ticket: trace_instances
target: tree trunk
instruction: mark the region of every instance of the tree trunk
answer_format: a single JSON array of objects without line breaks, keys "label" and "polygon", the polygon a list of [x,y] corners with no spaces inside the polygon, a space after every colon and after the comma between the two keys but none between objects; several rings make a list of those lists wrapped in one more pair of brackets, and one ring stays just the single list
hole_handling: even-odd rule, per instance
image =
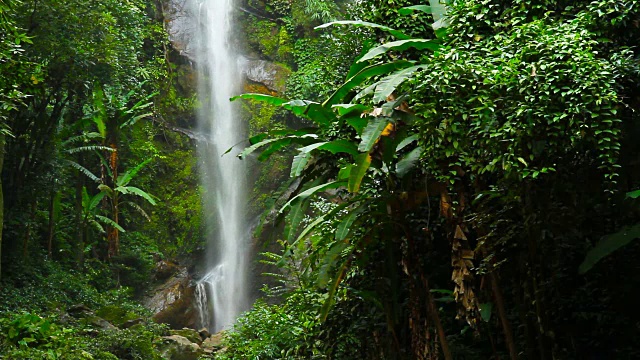
[{"label": "tree trunk", "polygon": [[53,258],[52,252],[54,235],[55,235],[55,204],[56,194],[53,190],[50,196],[49,211],[48,209],[49,214],[48,229],[48,239],[47,244],[48,256],[51,261]]},{"label": "tree trunk", "polygon": [[502,326],[506,344],[509,352],[510,360],[517,360],[518,357],[514,339],[513,338],[513,334],[510,323],[507,317],[503,294],[499,286],[498,279],[494,269],[489,274],[493,295],[496,305],[498,311],[498,315]]},{"label": "tree trunk", "polygon": [[[82,191],[84,186],[84,181],[83,175],[78,172],[77,177],[75,193],[76,192],[75,206],[76,218],[75,222],[77,226],[76,239],[76,247],[75,251],[76,259],[76,265],[79,269],[83,269],[84,265],[84,237],[86,225],[83,215],[82,195]],[[82,157],[81,157],[79,161],[82,161]]]},{"label": "tree trunk", "polygon": [[2,171],[4,159],[5,141],[5,135],[0,132],[0,280],[2,273],[2,238],[4,219],[4,197],[2,179]]},{"label": "tree trunk", "polygon": [[446,338],[446,334],[443,327],[438,314],[438,310],[430,290],[429,284],[427,279],[423,277],[423,280],[427,296],[429,311],[433,322],[436,328],[438,336],[442,350],[445,360],[453,360],[453,357],[449,347],[448,342]]}]

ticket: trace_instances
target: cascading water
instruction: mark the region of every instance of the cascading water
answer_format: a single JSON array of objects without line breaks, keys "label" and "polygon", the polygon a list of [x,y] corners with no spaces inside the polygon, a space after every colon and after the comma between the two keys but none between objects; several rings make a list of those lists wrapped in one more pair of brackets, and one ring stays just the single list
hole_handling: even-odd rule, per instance
[{"label": "cascading water", "polygon": [[202,176],[205,193],[204,206],[213,223],[208,248],[207,273],[196,286],[196,302],[199,307],[200,324],[212,331],[218,331],[229,327],[240,313],[248,308],[247,259],[249,252],[249,237],[245,218],[246,188],[246,171],[244,163],[236,157],[237,151],[224,154],[228,149],[246,139],[244,128],[235,115],[234,106],[228,99],[234,95],[241,80],[238,68],[238,58],[231,47],[233,0],[193,0],[193,13],[196,17],[196,60],[200,70],[199,92],[202,105],[198,120],[202,131],[210,136],[209,144],[199,144],[199,155],[204,164]]}]

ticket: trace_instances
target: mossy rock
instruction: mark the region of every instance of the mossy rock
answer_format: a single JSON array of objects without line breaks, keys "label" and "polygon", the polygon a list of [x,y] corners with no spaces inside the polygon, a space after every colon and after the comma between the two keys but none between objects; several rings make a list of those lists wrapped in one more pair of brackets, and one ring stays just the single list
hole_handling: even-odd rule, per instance
[{"label": "mossy rock", "polygon": [[120,326],[128,321],[137,319],[139,316],[134,313],[120,307],[116,305],[108,305],[103,307],[96,311],[96,315],[113,324]]},{"label": "mossy rock", "polygon": [[184,329],[174,330],[169,330],[170,335],[178,335],[183,337],[187,339],[191,342],[194,343],[201,344],[203,340],[202,339],[200,335],[196,330],[188,328],[182,328]]}]

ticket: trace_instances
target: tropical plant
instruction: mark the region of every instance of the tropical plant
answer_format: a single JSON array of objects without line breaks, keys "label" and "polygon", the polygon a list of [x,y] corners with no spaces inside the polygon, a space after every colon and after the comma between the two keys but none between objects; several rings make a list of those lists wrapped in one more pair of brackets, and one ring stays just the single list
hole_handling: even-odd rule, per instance
[{"label": "tropical plant", "polygon": [[[536,315],[542,329],[552,326],[548,314],[549,294],[541,295],[539,284],[545,272],[536,272],[533,279],[508,260],[523,258],[537,271],[549,268],[537,252],[541,247],[550,252],[553,246],[542,234],[555,233],[552,238],[574,247],[580,236],[560,231],[561,221],[550,218],[548,207],[573,207],[568,199],[542,200],[541,194],[562,194],[571,170],[599,175],[589,185],[615,194],[620,169],[619,160],[623,119],[632,118],[622,101],[629,88],[625,84],[638,75],[635,55],[623,46],[602,56],[596,48],[598,35],[595,4],[563,8],[544,17],[540,6],[507,11],[494,0],[490,6],[462,1],[453,3],[448,18],[436,15],[430,31],[438,40],[415,38],[389,26],[362,21],[340,21],[325,25],[350,25],[376,29],[396,39],[367,50],[352,66],[344,84],[322,103],[303,100],[288,100],[257,94],[246,94],[239,97],[268,102],[310,121],[311,127],[254,136],[240,157],[259,151],[258,161],[293,145],[298,147],[290,169],[291,178],[299,178],[291,195],[277,212],[285,222],[283,240],[287,242],[280,263],[299,267],[311,286],[327,294],[319,318],[328,319],[340,288],[353,292],[359,275],[385,279],[387,287],[372,288],[387,315],[388,329],[392,335],[407,331],[413,357],[424,358],[429,351],[428,332],[434,328],[443,356],[449,360],[462,348],[449,346],[445,327],[451,320],[441,319],[431,282],[448,271],[453,282],[452,297],[457,304],[457,317],[477,331],[493,319],[503,336],[502,342],[510,359],[518,358],[518,346],[499,274],[501,268],[513,269],[522,279],[507,285],[521,294],[530,313]],[[304,224],[310,200],[320,195],[336,205],[314,213],[318,218]],[[413,15],[434,9],[423,4],[393,10],[400,14]],[[526,324],[530,337],[551,343],[547,334]],[[529,353],[549,353],[549,345],[538,351],[527,345]],[[437,255],[447,257],[447,263],[437,265]],[[396,295],[404,299],[404,307],[392,300]],[[535,307],[528,304],[530,294],[536,295]],[[576,209],[570,216],[589,217]]]}]

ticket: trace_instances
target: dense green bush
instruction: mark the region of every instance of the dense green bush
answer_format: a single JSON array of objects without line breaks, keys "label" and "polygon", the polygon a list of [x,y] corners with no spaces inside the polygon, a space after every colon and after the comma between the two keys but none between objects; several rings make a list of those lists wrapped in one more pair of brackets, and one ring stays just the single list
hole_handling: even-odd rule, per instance
[{"label": "dense green bush", "polygon": [[125,287],[114,290],[97,291],[90,283],[89,276],[61,268],[55,263],[48,262],[27,276],[24,272],[13,278],[5,279],[0,290],[0,353],[8,359],[106,359],[161,359],[154,344],[155,339],[166,332],[166,326],[144,320],[139,324],[127,329],[104,330],[92,322],[73,318],[66,314],[67,309],[74,305],[83,304],[94,310],[97,316],[115,325],[120,325],[129,320],[150,318],[149,311],[131,300],[131,291]]}]

